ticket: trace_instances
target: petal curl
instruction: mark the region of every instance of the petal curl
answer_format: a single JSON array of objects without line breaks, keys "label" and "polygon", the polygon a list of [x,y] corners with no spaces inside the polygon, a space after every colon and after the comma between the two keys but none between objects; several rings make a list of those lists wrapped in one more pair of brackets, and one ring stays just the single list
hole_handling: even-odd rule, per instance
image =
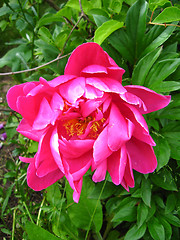
[{"label": "petal curl", "polygon": [[157,163],[156,156],[155,156],[153,148],[148,144],[141,141],[133,137],[131,140],[126,143],[127,150],[130,160],[132,164],[132,168],[137,171],[141,173],[145,174],[153,172],[156,168],[157,167]]},{"label": "petal curl", "polygon": [[128,92],[133,94],[140,98],[144,103],[147,109],[146,112],[142,107],[140,110],[142,114],[150,113],[151,112],[156,111],[165,107],[168,105],[171,99],[171,96],[165,96],[157,93],[145,87],[141,86],[129,85],[130,86],[125,86],[125,88]]}]

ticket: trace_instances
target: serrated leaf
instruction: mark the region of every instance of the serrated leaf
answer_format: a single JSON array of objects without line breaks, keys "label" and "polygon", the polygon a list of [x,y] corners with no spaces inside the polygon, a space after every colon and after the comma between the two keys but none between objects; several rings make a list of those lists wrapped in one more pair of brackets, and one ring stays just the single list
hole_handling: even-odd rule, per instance
[{"label": "serrated leaf", "polygon": [[153,217],[149,220],[148,225],[148,229],[152,238],[155,240],[165,240],[165,233],[163,225],[161,224],[157,218]]},{"label": "serrated leaf", "polygon": [[146,205],[150,207],[151,203],[151,189],[150,180],[148,179],[144,179],[142,180],[141,189],[141,195],[142,199]]},{"label": "serrated leaf", "polygon": [[98,43],[100,46],[104,40],[112,33],[118,29],[123,27],[123,22],[121,22],[114,20],[110,20],[104,23],[95,31],[94,42]]},{"label": "serrated leaf", "polygon": [[167,23],[175,21],[179,21],[180,19],[180,9],[176,7],[168,7],[164,9],[153,21],[153,23]]},{"label": "serrated leaf", "polygon": [[124,240],[136,240],[142,238],[145,233],[146,229],[146,224],[143,224],[139,229],[137,225],[135,225],[129,230],[125,236]]},{"label": "serrated leaf", "polygon": [[[149,71],[159,56],[162,50],[162,48],[158,48],[154,50],[146,55],[141,59],[140,60],[135,67],[132,74],[132,84],[139,85],[144,85],[144,83]],[[145,66],[147,67],[144,67]]]}]

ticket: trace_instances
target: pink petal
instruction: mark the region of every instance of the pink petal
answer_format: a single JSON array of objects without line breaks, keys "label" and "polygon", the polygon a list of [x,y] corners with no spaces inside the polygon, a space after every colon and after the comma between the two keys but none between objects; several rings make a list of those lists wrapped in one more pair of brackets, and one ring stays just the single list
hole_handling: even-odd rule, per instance
[{"label": "pink petal", "polygon": [[82,70],[81,72],[84,73],[92,74],[95,73],[102,73],[107,74],[107,70],[106,67],[99,65],[93,64],[95,65],[89,65],[83,69]]},{"label": "pink petal", "polygon": [[156,111],[165,107],[168,105],[171,99],[171,96],[165,96],[158,94],[155,92],[145,87],[141,86],[128,85],[130,86],[125,86],[126,90],[131,93],[135,95],[141,99],[144,103],[147,109],[147,111],[145,111],[142,109],[141,108],[141,113],[144,114],[149,113],[155,111]]},{"label": "pink petal", "polygon": [[81,77],[79,77],[75,79],[61,85],[60,85],[59,89],[61,96],[65,98],[69,103],[75,103],[77,99],[81,97],[84,93],[85,89],[85,78]]},{"label": "pink petal", "polygon": [[47,100],[45,99],[47,98],[43,98],[43,99],[40,105],[39,111],[34,121],[33,125],[33,129],[39,130],[44,128],[50,123],[53,118],[54,114]]},{"label": "pink petal", "polygon": [[123,113],[133,124],[134,125],[133,136],[142,141],[153,146],[155,146],[155,143],[152,138],[149,134],[149,132],[147,124],[143,116],[142,115],[135,107],[128,104],[123,104],[125,105],[121,105],[121,109],[123,112]]},{"label": "pink petal", "polygon": [[117,66],[118,67],[108,67],[107,69],[108,73],[108,77],[112,79],[118,80],[121,84],[122,82],[122,75],[124,74],[125,70]]},{"label": "pink petal", "polygon": [[7,101],[10,108],[17,112],[18,112],[17,103],[17,98],[20,96],[24,96],[23,87],[24,87],[26,83],[23,83],[23,84],[12,86],[14,87],[11,87],[7,93]]},{"label": "pink petal", "polygon": [[81,111],[82,116],[85,117],[89,116],[92,112],[96,111],[97,108],[100,107],[103,102],[109,97],[108,94],[104,94],[102,98],[100,98],[88,100],[86,102],[82,102],[80,105]]},{"label": "pink petal", "polygon": [[93,77],[91,78],[86,78],[86,84],[87,84],[91,85],[100,90],[106,92],[112,92],[116,93],[121,94],[126,92],[126,90],[121,84],[121,83],[116,80],[109,78],[101,78]]},{"label": "pink petal", "polygon": [[149,145],[133,137],[131,140],[126,143],[127,150],[130,160],[132,164],[132,168],[141,173],[143,173],[145,174],[153,172],[156,168],[157,166],[157,162],[156,157],[153,150],[152,146]]},{"label": "pink petal", "polygon": [[50,147],[52,155],[57,165],[62,172],[65,173],[64,167],[62,161],[59,150],[59,139],[57,131],[57,128],[54,128],[54,129],[51,136],[50,141]]},{"label": "pink petal", "polygon": [[31,163],[34,162],[34,158],[30,158],[22,157],[21,156],[19,157],[20,161],[27,163]]},{"label": "pink petal", "polygon": [[97,166],[92,178],[93,181],[96,182],[100,182],[104,180],[106,175],[107,167],[107,159],[104,160]]},{"label": "pink petal", "polygon": [[120,112],[118,108],[115,104],[112,104],[110,112],[108,128],[108,146],[111,150],[112,151],[116,151],[120,148],[122,144],[130,139],[128,128],[128,123]]},{"label": "pink petal", "polygon": [[104,93],[98,89],[97,89],[94,87],[87,84],[85,88],[84,98],[85,97],[87,99],[96,99],[102,97],[103,97],[103,95]]},{"label": "pink petal", "polygon": [[70,140],[68,141],[64,138],[61,139],[63,140],[59,140],[59,148],[62,155],[66,158],[77,158],[83,155],[87,152],[91,150],[93,148],[94,140],[90,139],[82,140]]},{"label": "pink petal", "polygon": [[36,130],[32,129],[32,126],[28,124],[26,120],[24,119],[22,119],[17,129],[16,130],[24,136],[28,138],[38,142],[42,135],[44,131],[45,130]]},{"label": "pink petal", "polygon": [[123,179],[126,166],[127,160],[127,155],[125,145],[123,145],[120,150],[117,151],[112,153],[113,154],[108,157],[108,162],[107,166],[108,172],[109,172],[113,183],[117,185],[119,185]]},{"label": "pink petal", "polygon": [[47,85],[53,88],[54,88],[73,79],[76,77],[72,75],[61,75],[57,77],[50,81],[46,81],[44,78],[40,77],[40,81],[43,85]]},{"label": "pink petal", "polygon": [[[85,154],[80,156],[76,158],[70,159],[72,158],[64,158],[63,156],[63,162],[66,161],[66,167],[65,172],[66,170],[66,175],[71,173],[73,181],[77,181],[81,179],[88,170],[90,168],[92,159],[93,158],[92,153],[92,151],[90,151],[86,153]],[[67,167],[68,164],[68,169]]]},{"label": "pink petal", "polygon": [[132,165],[130,159],[128,154],[126,167],[125,169],[124,176],[123,180],[126,182],[127,186],[133,188],[134,186],[134,178],[133,174]]},{"label": "pink petal", "polygon": [[36,191],[40,191],[46,188],[54,183],[60,179],[64,176],[62,172],[58,169],[42,177],[38,177],[36,173],[36,169],[33,161],[29,166],[27,172],[27,182],[29,187]]},{"label": "pink petal", "polygon": [[17,100],[17,105],[18,111],[27,122],[31,125],[32,125],[36,116],[38,108],[39,102],[36,102],[34,98],[31,96],[27,97],[21,96],[19,96]]},{"label": "pink petal", "polygon": [[73,198],[74,202],[78,203],[79,201],[80,196],[82,187],[82,183],[83,179],[82,177],[80,180],[75,182],[74,185],[75,185],[75,189],[73,194]]},{"label": "pink petal", "polygon": [[37,171],[37,173],[39,177],[44,177],[42,176],[46,175],[51,172],[57,169],[58,167],[55,161],[50,148],[50,142],[52,131],[51,129],[48,129],[47,132],[42,135],[42,137],[39,142],[38,151],[35,158],[35,164]]},{"label": "pink petal", "polygon": [[147,109],[145,105],[141,99],[133,94],[128,92],[127,92],[123,94],[120,94],[121,99],[122,99],[126,102],[133,105],[138,106],[136,107],[141,108],[145,111],[147,111]]},{"label": "pink petal", "polygon": [[103,131],[100,134],[96,140],[93,147],[94,150],[93,155],[94,160],[96,164],[98,164],[103,161],[112,154],[112,152],[108,146],[108,131],[106,126]]},{"label": "pink petal", "polygon": [[77,75],[75,76],[80,76],[81,71],[86,67],[90,65],[101,65],[105,67],[109,66],[109,62],[106,54],[101,47],[97,44],[93,42],[88,42],[90,43],[86,43],[79,46],[75,49],[68,60],[67,64],[65,68],[65,75],[68,74]]}]

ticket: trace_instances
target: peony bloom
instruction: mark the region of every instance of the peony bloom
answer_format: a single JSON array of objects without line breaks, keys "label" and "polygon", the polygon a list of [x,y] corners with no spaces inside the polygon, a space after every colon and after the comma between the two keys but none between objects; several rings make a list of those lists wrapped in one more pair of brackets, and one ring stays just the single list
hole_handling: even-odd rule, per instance
[{"label": "peony bloom", "polygon": [[58,77],[49,82],[41,77],[39,82],[30,82],[15,86],[10,89],[7,94],[7,100],[10,107],[21,114],[23,118],[17,130],[18,132],[31,139],[39,142],[38,151],[33,158],[19,157],[22,161],[30,163],[27,172],[27,181],[29,186],[35,190],[41,190],[52,184],[65,175],[70,185],[74,191],[73,197],[75,202],[79,201],[82,186],[83,176],[90,167],[94,173],[92,178],[94,182],[99,182],[105,179],[106,172],[108,171],[112,179],[113,183],[117,185],[121,184],[127,190],[134,185],[133,169],[139,172],[146,174],[154,171],[157,165],[157,161],[153,150],[154,142],[149,133],[148,127],[142,115],[151,112],[158,110],[168,105],[170,101],[170,96],[164,96],[144,87],[131,85],[123,87],[121,83],[124,70],[118,66],[98,44],[94,43],[86,43],[76,48],[70,57],[66,66],[64,75]]}]

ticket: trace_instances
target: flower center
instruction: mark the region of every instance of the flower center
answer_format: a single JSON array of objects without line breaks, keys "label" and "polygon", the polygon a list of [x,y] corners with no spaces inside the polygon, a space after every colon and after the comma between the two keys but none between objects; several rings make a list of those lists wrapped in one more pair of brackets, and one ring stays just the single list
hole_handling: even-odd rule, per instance
[{"label": "flower center", "polygon": [[91,116],[89,116],[84,119],[85,120],[79,119],[72,119],[67,121],[62,125],[65,127],[66,131],[69,136],[73,136],[75,135],[79,136],[84,134],[86,129],[89,123],[89,131],[87,135],[92,138],[96,138],[99,134],[99,131],[103,124],[105,120],[105,118],[102,118],[102,119],[98,121],[94,121],[95,119]]}]

